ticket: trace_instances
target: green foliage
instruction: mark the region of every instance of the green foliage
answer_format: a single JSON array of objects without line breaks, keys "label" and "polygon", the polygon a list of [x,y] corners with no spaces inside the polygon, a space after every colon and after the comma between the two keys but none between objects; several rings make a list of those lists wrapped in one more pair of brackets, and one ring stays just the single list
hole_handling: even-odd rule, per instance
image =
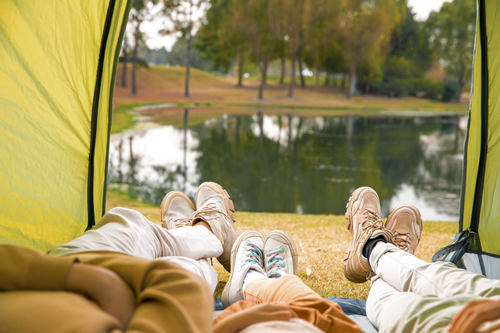
[{"label": "green foliage", "polygon": [[443,90],[442,101],[447,102],[453,101],[457,101],[459,99],[460,91],[461,93],[460,88],[457,82],[456,81],[446,80],[444,84]]},{"label": "green foliage", "polygon": [[435,100],[439,100],[443,94],[443,83],[423,78],[398,78],[391,80],[382,82],[374,87],[376,93],[391,97],[405,97],[409,95],[419,97],[423,97]]},{"label": "green foliage", "polygon": [[472,61],[474,37],[475,25],[475,1],[465,0],[455,0],[449,3],[444,3],[440,11],[436,13],[431,13],[428,19],[425,23],[424,27],[431,43],[432,48],[443,65],[448,78],[455,80],[461,92],[470,80],[472,68]]},{"label": "green foliage", "polygon": [[201,26],[197,33],[196,38],[193,44],[200,53],[200,57],[211,62],[213,70],[219,70],[226,72],[229,70],[234,58],[240,54],[245,53],[245,48],[248,44],[239,31],[230,28],[234,22],[230,15],[230,0],[212,0],[211,5],[206,14],[206,19]]},{"label": "green foliage", "polygon": [[[165,58],[166,63],[171,66],[185,66],[186,56],[186,45],[187,43],[185,38],[181,37],[176,42],[172,47],[171,51],[166,53]],[[213,65],[211,61],[206,59],[201,56],[201,52],[195,48],[191,50],[191,58],[190,62],[192,67],[206,71],[213,69]],[[193,39],[193,43],[196,43],[197,39],[197,35]]]}]

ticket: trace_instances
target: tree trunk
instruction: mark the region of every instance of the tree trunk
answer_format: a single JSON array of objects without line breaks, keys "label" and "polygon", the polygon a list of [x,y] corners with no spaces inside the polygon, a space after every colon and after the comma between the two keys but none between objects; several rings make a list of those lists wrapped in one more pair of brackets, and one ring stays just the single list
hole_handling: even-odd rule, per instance
[{"label": "tree trunk", "polygon": [[266,59],[259,64],[259,66],[261,73],[261,82],[259,86],[258,99],[261,100],[263,99],[264,86],[265,86],[267,79],[267,70],[268,64]]},{"label": "tree trunk", "polygon": [[136,27],[134,42],[133,56],[132,63],[132,93],[133,95],[137,95],[137,87],[136,76],[138,52],[138,47],[139,43],[138,39],[139,33],[139,25],[136,26]]},{"label": "tree trunk", "polygon": [[296,54],[294,53],[292,57],[291,64],[291,74],[290,78],[291,78],[289,86],[288,96],[289,98],[293,98],[294,94],[295,82],[296,70],[295,65],[296,67]]},{"label": "tree trunk", "polygon": [[124,50],[123,55],[123,65],[122,69],[121,86],[122,88],[126,88],[126,84],[127,64],[128,60],[127,56],[127,52],[128,46],[126,34],[124,35],[123,50]]},{"label": "tree trunk", "polygon": [[306,87],[304,75],[303,77],[303,71],[302,54],[302,49],[300,49],[298,56],[298,60],[299,72],[300,82],[301,88],[305,88]]},{"label": "tree trunk", "polygon": [[346,78],[346,74],[344,73],[342,74],[341,89],[345,89]]},{"label": "tree trunk", "polygon": [[285,56],[282,56],[281,59],[281,70],[279,82],[280,85],[284,84],[284,80],[286,69],[286,61]]},{"label": "tree trunk", "polygon": [[319,67],[318,61],[315,61],[315,86],[319,86],[320,85],[319,80],[320,82]]},{"label": "tree trunk", "polygon": [[465,84],[465,68],[462,67],[462,68],[459,73],[458,82],[458,93],[456,97],[458,102],[459,100],[460,102],[460,97],[463,91]]},{"label": "tree trunk", "polygon": [[191,63],[190,59],[191,55],[192,39],[191,33],[191,29],[189,26],[188,30],[189,29],[187,37],[186,56],[186,62],[185,67],[186,65],[185,74],[185,87],[184,96],[186,97],[190,97],[189,89],[190,71],[190,67]]},{"label": "tree trunk", "polygon": [[351,99],[355,92],[356,88],[356,76],[357,62],[355,61],[351,61],[351,63],[349,67],[349,87],[346,95],[347,99]]},{"label": "tree trunk", "polygon": [[244,72],[243,74],[244,59],[243,55],[240,54],[238,57],[238,87],[242,87],[243,76]]},{"label": "tree trunk", "polygon": [[325,76],[324,87],[328,87],[329,85],[330,74],[328,71]]}]

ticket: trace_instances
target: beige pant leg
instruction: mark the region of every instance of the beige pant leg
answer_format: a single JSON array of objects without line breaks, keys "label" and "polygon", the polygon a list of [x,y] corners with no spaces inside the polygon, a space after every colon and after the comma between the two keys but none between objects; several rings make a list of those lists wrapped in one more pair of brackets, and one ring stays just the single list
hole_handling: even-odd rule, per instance
[{"label": "beige pant leg", "polygon": [[372,280],[372,284],[366,305],[367,317],[380,332],[445,332],[452,318],[462,309],[466,302],[473,298],[472,296],[457,296],[446,298],[440,298],[432,295],[424,296],[409,292],[401,292],[395,289],[380,278],[376,277]]},{"label": "beige pant leg", "polygon": [[218,284],[218,278],[217,273],[211,264],[207,259],[201,259],[195,260],[190,258],[174,256],[169,257],[162,257],[158,259],[173,263],[185,269],[190,272],[199,276],[208,283],[213,294]]},{"label": "beige pant leg", "polygon": [[145,259],[152,260],[160,257],[173,256],[182,256],[196,260],[204,258],[217,257],[222,254],[222,245],[215,235],[202,226],[186,227],[170,230],[161,227],[150,221],[143,215],[137,211],[125,208],[117,207],[108,211],[98,223],[94,229],[87,231],[81,236],[53,249],[49,253],[55,255],[62,255],[74,253],[93,251],[108,251],[124,253]]},{"label": "beige pant leg", "polygon": [[489,279],[481,275],[461,269],[450,263],[440,262],[428,263],[396,247],[392,244],[378,244],[373,250],[370,256],[370,264],[375,273],[382,279],[394,288],[395,290],[413,292],[420,295],[431,295],[445,298],[458,295],[467,295],[487,297],[500,295],[500,281]]},{"label": "beige pant leg", "polygon": [[370,264],[377,276],[372,279],[372,285],[367,302],[367,315],[371,322],[382,332],[434,332],[444,331],[451,320],[463,307],[469,300],[490,297],[496,298],[500,293],[500,281],[487,279],[483,276],[460,269],[449,263],[427,263],[399,249],[391,244],[380,244],[375,247],[370,256]]}]

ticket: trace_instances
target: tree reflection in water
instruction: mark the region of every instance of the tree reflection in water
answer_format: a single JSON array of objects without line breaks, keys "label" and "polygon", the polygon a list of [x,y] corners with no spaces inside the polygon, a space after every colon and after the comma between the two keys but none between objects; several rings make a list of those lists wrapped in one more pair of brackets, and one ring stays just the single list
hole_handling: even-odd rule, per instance
[{"label": "tree reflection in water", "polygon": [[[458,215],[464,136],[465,138],[464,119],[457,115],[416,117],[362,117],[358,116],[296,117],[290,115],[267,115],[261,110],[252,115],[226,115],[189,126],[189,110],[185,108],[182,128],[167,126],[155,129],[173,133],[163,139],[165,143],[176,147],[175,152],[170,153],[172,160],[157,161],[141,152],[139,146],[155,145],[154,136],[148,139],[148,130],[134,130],[113,136],[110,157],[110,183],[123,183],[123,174],[127,174],[128,191],[134,196],[157,205],[168,190],[181,189],[193,197],[198,183],[208,180],[219,182],[229,189],[238,210],[248,211],[344,214],[346,201],[351,191],[359,186],[372,186],[380,195],[384,214],[407,197],[416,198],[425,218],[457,219]],[[127,143],[130,147],[128,154],[122,151]],[[177,153],[183,158],[178,161]]]}]

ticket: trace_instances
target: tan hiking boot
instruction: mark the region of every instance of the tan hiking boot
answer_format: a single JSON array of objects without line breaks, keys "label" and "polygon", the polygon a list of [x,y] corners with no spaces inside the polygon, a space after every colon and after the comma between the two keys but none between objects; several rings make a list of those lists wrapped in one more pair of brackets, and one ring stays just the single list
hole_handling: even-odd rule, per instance
[{"label": "tan hiking boot", "polygon": [[162,226],[168,229],[173,229],[178,228],[184,226],[189,226],[191,223],[194,211],[194,206],[191,200],[183,193],[179,191],[171,191],[165,195],[161,203],[161,218]]},{"label": "tan hiking boot", "polygon": [[387,219],[386,228],[391,231],[393,236],[392,243],[401,249],[413,255],[420,240],[423,226],[419,210],[415,207],[410,205],[405,206],[401,206],[396,208],[392,211]]},{"label": "tan hiking boot", "polygon": [[228,193],[220,185],[213,182],[205,182],[199,186],[196,195],[196,210],[193,216],[193,225],[200,221],[205,221],[210,227],[213,233],[220,241],[223,247],[223,252],[221,256],[217,258],[227,271],[230,272],[230,261],[231,249],[238,235],[233,225],[234,220],[234,205]]},{"label": "tan hiking boot", "polygon": [[376,192],[371,187],[362,187],[355,190],[352,194],[347,204],[345,216],[347,221],[347,227],[352,236],[351,246],[347,251],[343,266],[345,277],[353,282],[360,283],[367,281],[368,277],[374,274],[371,268],[367,258],[363,256],[362,251],[367,240],[378,236],[382,236],[389,242],[392,238],[390,232],[385,228],[381,216],[381,212],[379,198]]}]

